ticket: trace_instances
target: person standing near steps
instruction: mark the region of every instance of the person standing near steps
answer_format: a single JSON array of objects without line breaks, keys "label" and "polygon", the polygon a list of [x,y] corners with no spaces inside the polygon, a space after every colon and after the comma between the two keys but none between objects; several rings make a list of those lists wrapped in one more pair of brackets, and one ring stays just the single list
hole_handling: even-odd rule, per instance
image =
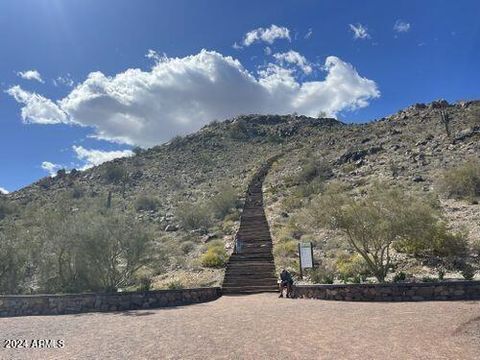
[{"label": "person standing near steps", "polygon": [[280,274],[280,282],[279,286],[280,290],[280,296],[278,297],[282,298],[283,296],[283,289],[287,287],[287,292],[286,297],[289,298],[292,292],[293,280],[293,279],[290,273],[285,269],[284,268]]}]

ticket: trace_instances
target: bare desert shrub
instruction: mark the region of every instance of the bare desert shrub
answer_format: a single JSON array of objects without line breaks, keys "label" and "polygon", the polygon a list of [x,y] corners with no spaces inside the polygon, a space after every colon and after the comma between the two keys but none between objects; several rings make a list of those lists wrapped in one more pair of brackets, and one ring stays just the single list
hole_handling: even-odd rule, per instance
[{"label": "bare desert shrub", "polygon": [[224,219],[235,207],[238,197],[236,193],[234,188],[229,184],[225,184],[220,186],[219,186],[217,194],[213,196],[210,202],[210,207],[212,211],[214,216],[218,219]]},{"label": "bare desert shrub", "polygon": [[326,180],[332,176],[332,169],[330,165],[326,162],[315,159],[309,159],[302,167],[301,171],[298,175],[297,179],[299,183],[308,183],[316,179]]},{"label": "bare desert shrub", "polygon": [[135,201],[134,205],[136,210],[139,211],[156,211],[160,205],[160,201],[155,197],[144,194],[145,195],[140,195]]},{"label": "bare desert shrub", "polygon": [[5,199],[2,199],[0,196],[0,221],[9,215],[13,214],[16,212],[17,208],[14,204]]},{"label": "bare desert shrub", "polygon": [[462,164],[444,171],[440,183],[441,190],[448,196],[452,198],[473,200],[480,197],[480,161],[477,159],[472,159]]},{"label": "bare desert shrub", "polygon": [[209,228],[212,222],[212,215],[208,205],[202,202],[198,202],[193,204],[187,203],[180,204],[176,211],[176,215],[180,222],[183,228],[187,230],[192,230],[201,229],[205,230]]},{"label": "bare desert shrub", "polygon": [[111,163],[110,163],[105,166],[105,170],[104,175],[106,181],[110,183],[118,184],[126,181],[127,177],[127,172],[124,167],[119,164]]}]

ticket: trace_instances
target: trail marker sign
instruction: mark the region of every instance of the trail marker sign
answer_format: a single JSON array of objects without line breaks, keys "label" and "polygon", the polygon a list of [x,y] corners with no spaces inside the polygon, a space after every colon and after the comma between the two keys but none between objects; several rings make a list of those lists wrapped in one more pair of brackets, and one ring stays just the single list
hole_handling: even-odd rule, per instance
[{"label": "trail marker sign", "polygon": [[300,265],[300,273],[303,278],[303,269],[309,268],[313,268],[313,244],[310,242],[300,242],[298,245],[299,249]]}]

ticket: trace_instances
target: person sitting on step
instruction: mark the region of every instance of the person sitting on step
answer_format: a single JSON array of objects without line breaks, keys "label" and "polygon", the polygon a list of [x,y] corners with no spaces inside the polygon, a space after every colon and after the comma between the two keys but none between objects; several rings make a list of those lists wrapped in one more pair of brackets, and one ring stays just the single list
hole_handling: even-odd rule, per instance
[{"label": "person sitting on step", "polygon": [[287,291],[286,296],[287,298],[291,297],[292,292],[293,280],[293,279],[290,273],[285,269],[284,268],[280,274],[280,285],[279,283],[280,291],[280,296],[278,297],[282,298],[283,296],[283,291],[286,287]]}]

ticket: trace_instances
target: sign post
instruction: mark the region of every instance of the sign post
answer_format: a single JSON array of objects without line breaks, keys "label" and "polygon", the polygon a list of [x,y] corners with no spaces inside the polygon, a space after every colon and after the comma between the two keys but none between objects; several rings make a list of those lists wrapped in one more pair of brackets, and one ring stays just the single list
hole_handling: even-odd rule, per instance
[{"label": "sign post", "polygon": [[303,280],[303,269],[309,268],[313,268],[313,244],[310,242],[300,242],[298,245],[299,251],[300,275]]}]

